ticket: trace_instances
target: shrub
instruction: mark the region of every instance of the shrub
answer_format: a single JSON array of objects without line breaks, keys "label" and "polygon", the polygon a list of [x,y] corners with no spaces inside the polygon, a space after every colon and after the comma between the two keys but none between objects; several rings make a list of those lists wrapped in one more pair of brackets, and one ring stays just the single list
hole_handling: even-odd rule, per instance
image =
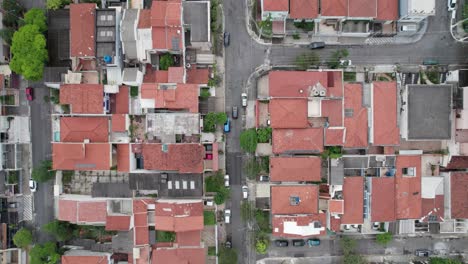
[{"label": "shrub", "polygon": [[270,141],[272,134],[272,128],[270,127],[266,127],[268,128],[261,128],[257,130],[257,137],[258,143],[267,143]]},{"label": "shrub", "polygon": [[219,264],[236,264],[238,263],[238,259],[237,252],[235,249],[222,247],[219,250]]},{"label": "shrub", "polygon": [[212,246],[213,247],[208,247],[208,256],[216,256],[216,247]]},{"label": "shrub", "polygon": [[220,190],[224,185],[224,175],[223,171],[220,170],[215,173],[216,174],[205,178],[205,184],[206,192],[216,192]]},{"label": "shrub", "polygon": [[216,128],[216,125],[222,125],[227,121],[227,117],[226,113],[222,112],[210,112],[204,117],[203,122],[203,131],[206,132],[214,132]]},{"label": "shrub", "polygon": [[204,213],[204,224],[205,226],[210,225],[214,225],[216,224],[216,220],[215,213],[212,211],[205,210]]},{"label": "shrub", "polygon": [[73,174],[74,176],[74,171],[62,171],[62,182],[65,184],[70,184],[72,180]]},{"label": "shrub", "polygon": [[266,254],[269,244],[269,242],[267,238],[257,238],[255,246],[256,250],[258,254]]},{"label": "shrub", "polygon": [[156,231],[156,241],[159,242],[174,242],[176,237],[176,236],[175,232],[163,231],[158,231],[160,230]]},{"label": "shrub", "polygon": [[300,39],[300,35],[297,33],[295,33],[292,35],[293,39],[297,40]]},{"label": "shrub", "polygon": [[204,100],[208,99],[211,95],[211,94],[208,88],[201,88],[200,93],[200,97],[203,101]]},{"label": "shrub", "polygon": [[226,199],[228,199],[230,195],[229,190],[229,189],[223,186],[220,189],[216,194],[214,198],[214,202],[218,205],[222,204],[224,203]]},{"label": "shrub", "polygon": [[55,172],[51,171],[52,167],[52,163],[49,159],[44,161],[43,160],[39,166],[40,167],[33,168],[32,173],[31,175],[34,180],[38,182],[45,182],[51,179],[55,176]]},{"label": "shrub", "polygon": [[174,64],[174,60],[171,54],[169,53],[165,53],[164,55],[160,56],[159,67],[160,70],[168,70],[168,68],[173,66]]},{"label": "shrub", "polygon": [[252,153],[256,151],[257,144],[258,140],[257,137],[257,133],[255,129],[249,129],[241,132],[240,137],[240,146],[244,151]]},{"label": "shrub", "polygon": [[52,235],[56,238],[57,241],[61,242],[70,240],[73,236],[74,231],[76,230],[76,226],[67,222],[60,221],[56,220],[55,220],[43,226],[43,230],[48,233]]},{"label": "shrub", "polygon": [[56,10],[61,8],[66,5],[70,3],[70,1],[66,0],[47,0],[46,7],[47,5],[47,9]]},{"label": "shrub", "polygon": [[377,243],[383,246],[387,245],[393,238],[392,234],[388,232],[385,233],[376,235],[376,239]]},{"label": "shrub", "polygon": [[261,169],[260,165],[258,161],[255,157],[252,157],[246,162],[243,168],[245,173],[249,179],[254,180],[255,180],[258,174],[260,173]]},{"label": "shrub", "polygon": [[139,92],[139,91],[137,86],[131,86],[130,89],[130,96],[133,97],[133,98],[138,96]]},{"label": "shrub", "polygon": [[30,260],[29,264],[53,264],[58,263],[60,259],[60,255],[58,252],[56,244],[52,242],[48,242],[42,245],[38,244],[37,244],[33,247],[29,253]]},{"label": "shrub", "polygon": [[13,242],[16,246],[20,248],[25,249],[30,245],[32,244],[33,239],[31,231],[27,230],[29,229],[22,228],[21,229],[17,231],[13,237]]}]

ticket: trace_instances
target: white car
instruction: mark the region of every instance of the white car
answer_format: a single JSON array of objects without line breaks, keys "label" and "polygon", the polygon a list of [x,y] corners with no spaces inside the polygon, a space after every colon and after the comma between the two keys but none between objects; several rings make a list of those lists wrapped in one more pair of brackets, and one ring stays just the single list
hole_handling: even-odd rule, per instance
[{"label": "white car", "polygon": [[242,190],[243,198],[246,199],[248,198],[248,187],[244,185],[243,187],[242,185]]},{"label": "white car", "polygon": [[224,212],[225,223],[229,224],[230,223],[231,211],[230,209],[225,209]]},{"label": "white car", "polygon": [[242,93],[241,96],[242,102],[242,106],[245,107],[247,106],[247,95],[246,93]]},{"label": "white car", "polygon": [[455,0],[448,0],[448,11],[454,11],[457,7],[457,1]]},{"label": "white car", "polygon": [[224,177],[225,187],[229,187],[230,185],[230,179],[229,175],[226,174]]},{"label": "white car", "polygon": [[33,180],[29,180],[29,187],[31,191],[32,192],[36,192],[37,188],[37,182]]}]

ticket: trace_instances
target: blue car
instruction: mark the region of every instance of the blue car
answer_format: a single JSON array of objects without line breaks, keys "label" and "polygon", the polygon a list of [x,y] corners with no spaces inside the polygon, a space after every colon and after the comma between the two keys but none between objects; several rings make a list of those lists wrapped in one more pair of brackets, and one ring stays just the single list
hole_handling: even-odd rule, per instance
[{"label": "blue car", "polygon": [[226,133],[230,132],[230,122],[229,117],[224,125],[224,132]]},{"label": "blue car", "polygon": [[308,238],[307,243],[309,247],[315,246],[319,246],[320,244],[320,240],[318,239],[309,239]]}]

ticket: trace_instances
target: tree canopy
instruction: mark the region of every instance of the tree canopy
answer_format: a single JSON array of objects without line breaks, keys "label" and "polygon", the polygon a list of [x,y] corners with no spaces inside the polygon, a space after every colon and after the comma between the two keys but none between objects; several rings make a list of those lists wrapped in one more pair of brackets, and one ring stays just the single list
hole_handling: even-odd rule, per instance
[{"label": "tree canopy", "polygon": [[48,242],[42,245],[38,244],[37,244],[33,247],[29,253],[30,259],[30,264],[57,264],[60,259],[60,254],[58,253],[56,244],[52,242]]},{"label": "tree canopy", "polygon": [[251,152],[252,153],[256,151],[257,143],[257,133],[255,129],[249,129],[241,132],[240,137],[240,148],[247,152]]},{"label": "tree canopy", "polygon": [[3,21],[4,26],[9,27],[15,28],[18,26],[18,22],[19,22],[24,11],[24,7],[16,0],[3,0],[2,4],[3,14],[3,18],[2,23]]},{"label": "tree canopy", "polygon": [[21,229],[17,231],[13,237],[13,242],[17,247],[25,249],[30,245],[31,245],[33,241],[32,232],[25,228],[21,228]]},{"label": "tree canopy", "polygon": [[61,8],[66,5],[70,3],[70,1],[66,0],[47,0],[46,6],[47,4],[47,9],[56,10]]},{"label": "tree canopy", "polygon": [[27,25],[36,25],[39,29],[40,32],[44,32],[47,31],[47,26],[46,17],[44,11],[44,10],[37,8],[33,8],[24,14],[24,23]]},{"label": "tree canopy", "polygon": [[51,161],[42,161],[41,165],[39,167],[33,168],[32,173],[31,175],[33,179],[39,182],[45,182],[53,178],[54,174],[54,173],[50,171],[52,167],[52,165]]},{"label": "tree canopy", "polygon": [[306,70],[313,66],[318,66],[320,63],[320,58],[317,53],[313,52],[308,52],[310,53],[304,53],[295,58],[297,59],[296,60],[295,63],[299,70]]},{"label": "tree canopy", "polygon": [[219,251],[219,263],[222,264],[237,264],[238,260],[237,252],[236,250],[231,248],[227,248],[221,247]]},{"label": "tree canopy", "polygon": [[393,238],[392,234],[388,232],[380,234],[379,233],[376,237],[376,239],[377,243],[383,246],[387,245]]},{"label": "tree canopy", "polygon": [[69,240],[73,237],[73,231],[75,228],[73,225],[67,222],[57,221],[59,220],[55,220],[43,226],[43,230],[48,233],[52,235],[56,238],[57,241],[61,242]]}]

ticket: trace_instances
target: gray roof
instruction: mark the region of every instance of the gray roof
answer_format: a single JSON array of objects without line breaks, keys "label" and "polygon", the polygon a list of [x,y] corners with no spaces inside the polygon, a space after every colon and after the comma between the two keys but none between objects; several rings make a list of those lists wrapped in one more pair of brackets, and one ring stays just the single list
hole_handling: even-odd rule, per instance
[{"label": "gray roof", "polygon": [[452,85],[408,85],[408,140],[436,140],[451,139],[451,128],[452,96]]},{"label": "gray roof", "polygon": [[123,83],[128,82],[135,82],[137,79],[137,74],[139,70],[138,68],[124,68],[123,72],[122,81]]},{"label": "gray roof", "polygon": [[92,197],[104,197],[121,198],[132,197],[132,192],[129,187],[127,183],[94,183],[92,187]]},{"label": "gray roof", "polygon": [[97,27],[106,26],[110,26],[115,27],[116,23],[116,14],[115,9],[100,9],[96,10],[96,25]]},{"label": "gray roof", "polygon": [[[197,174],[157,173],[131,173],[129,176],[129,185],[131,190],[153,190],[158,192],[158,197],[201,197],[203,194],[203,178],[202,174]],[[167,179],[164,180],[164,175],[167,175]],[[173,185],[171,189],[169,185]],[[191,188],[192,183],[194,188]],[[178,190],[176,187],[178,185]]]},{"label": "gray roof", "polygon": [[137,49],[135,32],[136,28],[138,13],[138,9],[126,9],[124,12],[124,16],[122,21],[121,32],[122,42],[125,55],[127,59],[137,59]]},{"label": "gray roof", "polygon": [[344,180],[344,163],[342,159],[331,159],[330,170],[330,181],[329,181],[331,185],[342,185]]},{"label": "gray roof", "polygon": [[108,56],[114,56],[115,54],[115,42],[100,42],[96,43],[96,50],[97,48],[96,56],[99,58],[101,58],[107,55]]},{"label": "gray roof", "polygon": [[47,17],[48,21],[47,44],[49,60],[48,58],[48,66],[57,67],[65,67],[71,65],[70,56],[70,20],[69,9],[61,9],[59,10],[50,10]]},{"label": "gray roof", "polygon": [[209,2],[205,1],[201,2],[194,1],[192,2],[183,2],[183,14],[184,24],[190,26],[190,32],[191,36],[190,41],[193,42],[208,42],[209,40],[208,36],[209,24],[209,18],[208,14]]},{"label": "gray roof", "polygon": [[46,67],[44,68],[43,77],[43,81],[46,83],[61,83],[62,81],[62,74],[66,74],[69,69],[69,67]]}]

